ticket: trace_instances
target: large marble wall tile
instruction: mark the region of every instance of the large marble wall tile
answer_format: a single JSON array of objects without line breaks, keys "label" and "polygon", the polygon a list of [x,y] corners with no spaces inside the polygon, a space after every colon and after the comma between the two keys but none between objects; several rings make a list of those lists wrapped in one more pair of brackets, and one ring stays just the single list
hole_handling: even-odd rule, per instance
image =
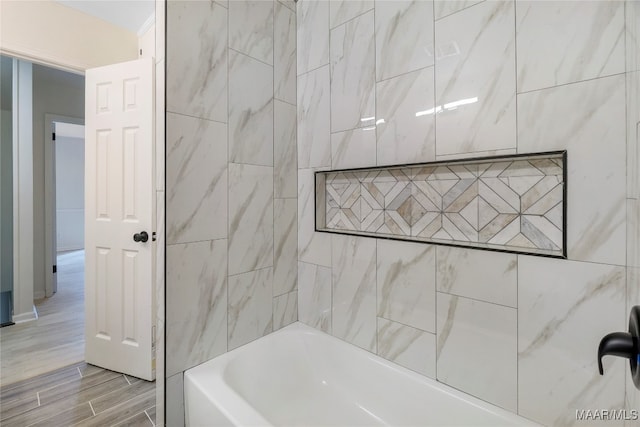
[{"label": "large marble wall tile", "polygon": [[166,253],[167,270],[166,287],[167,308],[166,317],[166,373],[170,376],[192,367],[223,353],[227,350],[226,330],[227,326],[227,239],[217,240],[167,246]]},{"label": "large marble wall tile", "polygon": [[514,5],[513,1],[490,1],[475,5],[437,21],[435,33],[437,58],[435,67],[436,107],[443,110],[436,115],[436,154],[448,154],[514,148],[516,139],[516,99]]},{"label": "large marble wall tile", "polygon": [[166,385],[166,425],[174,427],[184,427],[185,423],[184,400],[183,373],[181,372],[173,376],[167,378]]},{"label": "large marble wall tile", "polygon": [[273,68],[257,60],[243,54],[230,50],[229,55],[229,162],[273,166],[273,131],[274,127],[273,104]]},{"label": "large marble wall tile", "polygon": [[330,28],[334,28],[374,8],[374,0],[330,0]]},{"label": "large marble wall tile", "polygon": [[331,268],[319,266],[302,262],[298,262],[298,300],[299,320],[308,325],[321,330],[327,333],[331,333]]},{"label": "large marble wall tile", "polygon": [[[627,254],[626,265],[629,267],[640,268],[640,199],[627,199],[626,203],[627,205]],[[640,284],[638,284],[638,288],[640,288]]]},{"label": "large marble wall tile", "polygon": [[331,236],[328,234],[315,232],[315,190],[314,171],[311,169],[299,169],[298,174],[298,255],[300,261],[306,262],[323,266],[331,267]]},{"label": "large marble wall tile", "polygon": [[372,352],[376,352],[376,243],[375,239],[333,235],[332,240],[332,256],[334,263],[332,270],[332,335]]},{"label": "large marble wall tile", "polygon": [[233,275],[266,267],[273,265],[273,168],[269,167],[238,164],[230,163],[229,168],[229,274]]},{"label": "large marble wall tile", "polygon": [[374,127],[359,128],[331,134],[331,145],[332,169],[368,167],[376,164],[376,136]]},{"label": "large marble wall tile", "polygon": [[226,159],[227,141],[227,125],[202,119],[167,113],[166,208],[167,223],[166,238],[168,244],[224,238],[227,236],[227,165]]},{"label": "large marble wall tile", "polygon": [[297,106],[297,132],[298,168],[304,168],[326,166],[331,166],[330,125],[330,86],[329,65],[298,77]]},{"label": "large marble wall tile", "polygon": [[228,322],[228,349],[231,350],[270,333],[273,329],[273,299],[272,295],[273,277],[273,269],[271,267],[229,277]]},{"label": "large marble wall tile", "polygon": [[376,0],[375,5],[376,71],[376,80],[379,81],[434,64],[433,2],[429,0]]},{"label": "large marble wall tile", "polygon": [[379,239],[377,243],[377,315],[398,322],[426,331],[435,332],[435,285],[436,281],[435,268],[435,247],[426,244],[394,241]]},{"label": "large marble wall tile", "polygon": [[434,379],[436,375],[436,335],[395,322],[390,321],[382,318],[378,318],[377,323],[377,331],[378,355],[384,358]]},{"label": "large marble wall tile", "polygon": [[[640,72],[635,71],[626,73],[626,84],[627,144],[627,198],[631,198],[636,199],[640,198],[640,94]],[[640,15],[640,5],[638,5],[638,12]]]},{"label": "large marble wall tile", "polygon": [[435,19],[439,19],[466,8],[485,0],[434,0],[434,9]]},{"label": "large marble wall tile", "polygon": [[274,107],[274,197],[279,198],[295,198],[297,195],[297,160],[296,137],[296,107],[281,101],[275,99]]},{"label": "large marble wall tile", "polygon": [[166,248],[165,227],[165,191],[156,191],[156,226],[155,228],[157,235],[154,266],[154,290],[155,298],[154,300],[156,317],[155,322],[156,327],[155,342],[156,392],[156,406],[158,414],[163,413],[158,417],[160,425],[164,424],[165,378],[164,374],[165,370],[165,296],[166,283],[165,280],[165,252]]},{"label": "large marble wall tile", "polygon": [[513,412],[517,409],[517,309],[515,309],[437,292],[437,380]]},{"label": "large marble wall tile", "polygon": [[330,53],[331,83],[331,132],[346,130],[358,127],[368,127],[375,124],[375,52],[374,29],[374,12],[371,11],[331,30]]},{"label": "large marble wall tile", "polygon": [[435,134],[434,81],[433,67],[427,68],[377,83],[376,88],[376,105],[377,165],[383,165],[426,162],[435,160]]},{"label": "large marble wall tile", "polygon": [[275,2],[274,41],[274,97],[292,104],[296,104],[296,18],[295,11],[293,11],[279,2]]},{"label": "large marble wall tile", "polygon": [[[627,305],[625,313],[628,316],[633,306],[640,305],[640,268],[627,268],[626,297]],[[626,408],[629,410],[638,409],[638,402],[640,402],[640,391],[635,386],[631,377],[627,374],[625,374],[626,388]],[[625,427],[638,427],[640,424],[640,420],[635,420],[626,424]],[[636,242],[640,242],[640,240],[636,240]]]},{"label": "large marble wall tile", "polygon": [[167,6],[167,26],[166,47],[167,51],[166,92],[166,110],[227,123],[227,30],[228,26],[227,9],[217,4],[207,1],[168,1]]},{"label": "large marble wall tile", "polygon": [[277,330],[292,323],[297,321],[298,311],[298,291],[293,291],[273,298],[273,329]]},{"label": "large marble wall tile", "polygon": [[274,199],[274,280],[273,295],[276,296],[291,292],[297,288],[297,201],[294,199]]},{"label": "large marble wall tile", "polygon": [[323,0],[315,0],[311,1],[301,1],[297,6],[297,74],[300,75],[329,63],[329,1]]},{"label": "large marble wall tile", "polygon": [[596,352],[600,339],[609,332],[625,330],[627,317],[625,310],[625,267],[523,256],[519,256],[518,323],[518,411],[521,415],[547,425],[584,425],[575,420],[576,409],[622,409],[624,404],[624,378],[627,374],[628,362],[617,358],[603,358],[605,376],[598,375]]},{"label": "large marble wall tile", "polygon": [[640,4],[634,0],[625,0],[625,31],[626,59],[626,72],[639,71],[640,69]]},{"label": "large marble wall tile", "polygon": [[528,1],[517,1],[517,44],[518,92],[522,92],[625,72],[624,19],[625,2],[619,1],[570,2],[558,1]]},{"label": "large marble wall tile", "polygon": [[[258,1],[234,0],[229,3],[229,47],[273,66],[274,48],[274,1]],[[230,76],[233,77],[233,71],[230,70]],[[230,93],[230,100],[235,99]]]},{"label": "large marble wall tile", "polygon": [[625,261],[625,185],[626,181],[625,158],[625,80],[623,75],[614,76],[518,95],[518,153],[568,149],[568,179],[567,247],[569,259],[623,265]]},{"label": "large marble wall tile", "polygon": [[485,251],[439,246],[437,250],[438,265],[437,270],[437,291],[517,308],[517,255]]}]

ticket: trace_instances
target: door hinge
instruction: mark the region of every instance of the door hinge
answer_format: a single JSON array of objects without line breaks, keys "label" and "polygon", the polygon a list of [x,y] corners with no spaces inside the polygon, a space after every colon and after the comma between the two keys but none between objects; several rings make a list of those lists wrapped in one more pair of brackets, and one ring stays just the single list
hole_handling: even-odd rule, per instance
[{"label": "door hinge", "polygon": [[54,274],[57,273],[57,265],[53,265],[53,269],[52,269]]},{"label": "door hinge", "polygon": [[52,140],[55,141],[56,139],[56,134],[54,131],[52,134]]}]

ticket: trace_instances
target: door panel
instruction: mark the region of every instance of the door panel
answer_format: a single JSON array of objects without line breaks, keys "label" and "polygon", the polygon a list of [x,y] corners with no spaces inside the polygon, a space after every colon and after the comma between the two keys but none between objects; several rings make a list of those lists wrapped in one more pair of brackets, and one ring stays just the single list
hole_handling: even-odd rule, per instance
[{"label": "door panel", "polygon": [[[155,202],[153,159],[153,110],[154,100],[152,59],[147,58],[86,71],[86,194],[85,233],[86,267],[85,279],[86,317],[86,362],[148,380],[155,378],[155,359],[152,334],[155,318],[154,308],[153,275],[154,245],[152,241],[153,209]],[[133,235],[146,230],[150,239],[146,242],[134,242]]]}]

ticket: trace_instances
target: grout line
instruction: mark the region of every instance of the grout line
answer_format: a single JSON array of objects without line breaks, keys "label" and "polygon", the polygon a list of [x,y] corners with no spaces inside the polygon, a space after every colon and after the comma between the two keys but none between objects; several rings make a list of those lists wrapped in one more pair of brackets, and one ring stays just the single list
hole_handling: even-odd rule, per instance
[{"label": "grout line", "polygon": [[520,316],[520,312],[518,308],[519,296],[519,261],[520,257],[518,254],[516,257],[516,338],[516,402],[516,410],[515,412],[519,414],[519,407],[520,409],[519,400],[520,395],[519,390],[519,347],[520,329],[519,320]]},{"label": "grout line", "polygon": [[36,393],[37,396],[38,406],[41,406],[40,395],[39,397],[39,392]]},{"label": "grout line", "polygon": [[129,380],[127,376],[123,374],[123,376],[128,384],[128,385],[132,385],[132,384]]},{"label": "grout line", "polygon": [[276,24],[277,0],[274,0],[272,4],[273,15],[272,28],[272,60],[273,64],[272,77],[272,147],[272,193],[271,197],[272,213],[272,222],[271,226],[272,236],[272,266],[273,266],[271,286],[271,305],[272,317],[271,321],[272,325],[272,331],[275,331],[276,315],[274,308],[274,298],[275,300],[273,281],[274,283],[274,275],[276,268],[276,237],[275,228],[275,204],[276,182],[276,165],[275,161],[276,141],[276,122],[275,118],[276,113],[275,96],[276,92],[275,79],[275,68],[276,28],[275,30]]},{"label": "grout line", "polygon": [[[370,7],[372,8],[366,10],[355,16],[343,22],[332,27],[331,26],[331,21],[330,23],[331,16],[331,12],[329,9],[329,32],[339,27],[356,20],[357,19],[368,13],[368,12],[375,11],[375,6]],[[331,4],[331,2],[328,3]]]},{"label": "grout line", "polygon": [[435,1],[434,4],[434,21],[439,21],[463,11],[475,6],[481,4],[485,2],[485,0],[480,0],[480,1],[452,12],[442,16],[436,19],[435,16]]},{"label": "grout line", "polygon": [[83,378],[82,372],[80,371],[79,367],[75,368],[77,369],[81,379],[82,378]]},{"label": "grout line", "polygon": [[[424,66],[419,68],[404,72],[388,77],[383,78],[379,80],[376,80],[375,84],[380,83],[387,82],[394,79],[401,77],[406,76],[413,73],[418,73],[423,71],[429,68],[434,68],[435,70],[435,60],[434,58],[434,63],[430,65]],[[435,96],[435,90],[434,91],[434,98]],[[435,42],[434,45],[435,47]],[[434,87],[435,88],[435,84]]]},{"label": "grout line", "polygon": [[205,120],[203,121],[218,123],[228,125],[228,123],[215,120],[208,118],[191,115],[179,112],[167,110],[166,112],[169,114],[185,117],[187,117],[200,120]]},{"label": "grout line", "polygon": [[628,73],[624,72],[620,72],[602,76],[586,79],[570,82],[565,83],[551,86],[547,86],[516,93],[516,95],[528,94],[538,92],[549,90],[566,86],[579,84],[582,83],[595,81],[597,80],[611,78],[615,76],[624,76]]},{"label": "grout line", "polygon": [[389,318],[384,316],[379,315],[375,315],[377,319],[381,319],[389,322],[396,323],[405,327],[413,329],[422,333],[433,335],[435,336],[437,332],[432,332],[415,326],[409,325],[405,323],[395,320]]},{"label": "grout line", "polygon": [[269,64],[266,62],[260,59],[254,57],[248,54],[242,52],[236,49],[229,47],[228,49],[235,52],[239,54],[255,60],[265,65],[272,67],[274,66],[273,64]]},{"label": "grout line", "polygon": [[[433,103],[433,109],[437,104],[437,95],[436,65],[437,61],[436,48],[436,33],[435,4],[435,0],[432,3],[432,37],[433,59],[433,77],[432,81],[433,85],[432,99]],[[437,159],[438,154],[437,145],[438,140],[437,135],[437,114],[434,114],[433,121],[433,149],[434,159],[438,160]]]},{"label": "grout line", "polygon": [[274,96],[274,100],[287,104],[290,106],[296,107],[297,105],[293,103],[287,101]]},{"label": "grout line", "polygon": [[[231,238],[230,227],[231,220],[230,211],[230,170],[231,162],[229,161],[230,155],[230,130],[228,125],[227,127],[226,153],[225,154],[226,158],[227,187],[226,191],[227,205],[227,214],[225,227],[227,232],[226,257],[226,275],[225,279],[226,295],[225,318],[226,316],[226,330],[224,339],[225,345],[225,352],[229,350],[229,296],[230,292],[229,279],[229,269],[230,247]],[[230,101],[230,79],[229,75],[230,67],[230,17],[229,8],[227,11],[227,45],[225,46],[227,57],[227,77],[226,84],[227,112],[226,110],[227,121],[229,121]],[[184,372],[182,372],[182,381],[184,381]]]},{"label": "grout line", "polygon": [[517,311],[517,307],[511,306],[505,304],[497,303],[468,296],[454,293],[450,292],[438,291],[435,292],[438,294],[448,295],[454,297],[461,298],[486,304],[488,304],[498,306]]},{"label": "grout line", "polygon": [[330,62],[328,62],[326,63],[321,65],[317,67],[310,70],[304,72],[296,76],[296,79],[298,79],[303,76],[311,73],[317,71],[326,66],[328,67],[330,66]]},{"label": "grout line", "polygon": [[96,413],[92,405],[91,401],[88,401],[88,403],[92,412],[93,416],[96,416]]},{"label": "grout line", "polygon": [[146,409],[144,412],[145,414],[152,424],[153,427],[157,426],[156,425],[154,421],[152,420],[147,411]]},{"label": "grout line", "polygon": [[[375,148],[374,156],[375,158],[375,165],[378,165],[378,131],[377,118],[379,117],[378,112],[378,101],[377,97],[378,93],[377,70],[377,48],[376,17],[376,11],[375,4],[374,2],[373,13],[373,32],[372,36],[373,40],[373,93],[374,107],[373,112],[375,117],[374,122],[375,130],[374,128]],[[376,265],[377,263],[377,243],[376,245]],[[376,271],[376,291],[377,289],[377,269]],[[377,324],[376,326],[376,344],[377,342]],[[361,218],[360,220],[360,227],[361,225]],[[377,347],[376,349],[376,355],[377,353]]]},{"label": "grout line", "polygon": [[176,246],[185,245],[190,245],[198,243],[213,242],[220,240],[226,240],[229,238],[227,237],[222,237],[224,238],[219,238],[200,240],[184,242],[179,242],[168,244],[166,244],[166,247],[169,248]]}]

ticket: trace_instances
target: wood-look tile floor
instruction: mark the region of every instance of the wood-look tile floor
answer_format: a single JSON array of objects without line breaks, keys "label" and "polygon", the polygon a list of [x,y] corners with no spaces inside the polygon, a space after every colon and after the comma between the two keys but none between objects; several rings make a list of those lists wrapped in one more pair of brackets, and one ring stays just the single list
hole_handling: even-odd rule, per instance
[{"label": "wood-look tile floor", "polygon": [[155,426],[155,383],[142,380],[93,366],[82,362],[65,367],[39,376],[0,387],[0,424],[4,427],[18,427],[41,426],[53,427],[80,426],[84,427],[123,426]]},{"label": "wood-look tile floor", "polygon": [[0,387],[48,372],[84,360],[84,250],[57,254],[58,272],[58,291],[52,297],[34,301],[39,315],[37,320],[0,328]]},{"label": "wood-look tile floor", "polygon": [[39,317],[36,321],[0,328],[0,425],[4,427],[18,426],[22,427],[33,426],[61,427],[74,426],[153,426],[155,422],[155,383],[141,380],[84,363],[84,250],[58,254],[58,292],[51,297],[35,302]]}]

